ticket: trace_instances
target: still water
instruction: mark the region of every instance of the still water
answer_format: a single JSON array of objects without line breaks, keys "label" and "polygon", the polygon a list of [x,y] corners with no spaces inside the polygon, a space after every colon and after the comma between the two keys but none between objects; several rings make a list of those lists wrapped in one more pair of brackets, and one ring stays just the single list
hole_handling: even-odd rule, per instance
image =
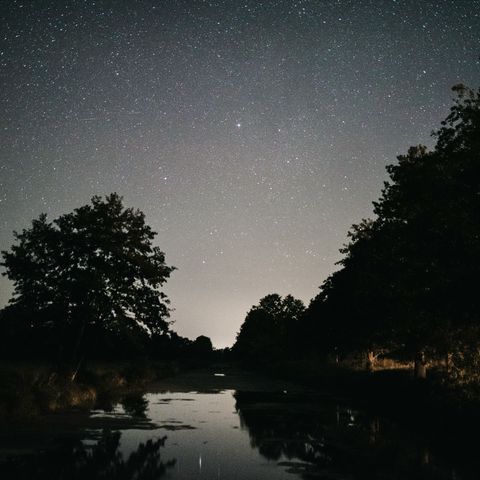
[{"label": "still water", "polygon": [[90,413],[48,418],[41,427],[24,428],[11,433],[10,451],[3,446],[3,457],[11,457],[0,464],[0,478],[99,479],[250,479],[430,479],[469,480],[480,476],[444,453],[440,453],[424,438],[391,422],[351,408],[326,395],[303,391],[290,386],[240,380],[216,379],[197,377],[190,388],[187,381],[176,385],[158,385],[148,393],[129,395],[111,402],[106,400]]}]

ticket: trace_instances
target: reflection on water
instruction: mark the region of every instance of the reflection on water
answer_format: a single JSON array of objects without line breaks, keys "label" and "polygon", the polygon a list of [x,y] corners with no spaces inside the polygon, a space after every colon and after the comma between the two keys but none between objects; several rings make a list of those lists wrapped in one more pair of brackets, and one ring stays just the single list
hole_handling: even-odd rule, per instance
[{"label": "reflection on water", "polygon": [[[470,476],[464,467],[462,472],[432,450],[427,442],[389,422],[343,406],[328,398],[312,394],[252,392],[227,390],[210,392],[168,392],[126,396],[117,402],[104,400],[89,416],[77,416],[59,420],[55,416],[37,431],[25,432],[25,442],[30,434],[43,439],[43,452],[14,458],[0,464],[0,478],[31,479],[154,479],[162,477],[179,480],[199,478],[210,479],[355,479],[410,480],[421,479],[468,480],[478,478],[476,470]],[[60,449],[50,442],[52,429],[61,441]]]},{"label": "reflection on water", "polygon": [[148,405],[148,400],[144,396],[136,394],[127,395],[122,399],[121,404],[126,413],[134,417],[142,418],[146,418],[146,412]]},{"label": "reflection on water", "polygon": [[332,403],[324,399],[314,403],[303,396],[237,392],[234,397],[243,427],[248,430],[251,440],[251,446],[267,459],[277,461],[278,465],[286,467],[288,472],[299,474],[303,478],[326,478],[379,479],[456,479],[463,478],[451,467],[431,454],[428,447],[414,435],[399,429],[390,423]]},{"label": "reflection on water", "polygon": [[175,461],[162,462],[160,456],[160,448],[164,445],[165,437],[155,440],[150,439],[139,445],[137,449],[125,457],[119,448],[121,433],[104,430],[99,440],[92,446],[78,440],[65,442],[57,448],[44,452],[17,458],[12,458],[0,464],[0,478],[5,479],[13,478],[20,480],[43,479],[47,480],[66,479],[74,480],[78,479],[101,480],[125,480],[129,479],[146,480],[152,480],[162,477],[169,468],[173,467]]}]

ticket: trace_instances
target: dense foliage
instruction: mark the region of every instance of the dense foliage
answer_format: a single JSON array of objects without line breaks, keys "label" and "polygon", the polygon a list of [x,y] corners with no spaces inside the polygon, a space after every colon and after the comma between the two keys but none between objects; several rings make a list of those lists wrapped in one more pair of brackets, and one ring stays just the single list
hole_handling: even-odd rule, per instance
[{"label": "dense foliage", "polygon": [[15,234],[16,242],[9,251],[2,252],[5,274],[14,284],[14,296],[2,316],[3,337],[23,331],[25,341],[31,340],[35,349],[35,339],[48,343],[66,359],[74,359],[88,349],[92,350],[116,343],[118,348],[125,348],[127,343],[140,343],[145,335],[159,335],[168,331],[168,298],[160,289],[175,268],[166,265],[164,253],[151,243],[156,235],[145,222],[144,213],[130,208],[124,208],[121,197],[113,193],[104,199],[93,197],[91,203],[59,217],[50,223],[45,214],[33,221],[31,227]]},{"label": "dense foliage", "polygon": [[290,295],[283,298],[277,294],[270,294],[261,299],[258,305],[253,306],[248,313],[237,337],[233,352],[239,357],[247,357],[252,361],[263,361],[275,358],[280,358],[295,348],[296,343],[294,339],[298,330],[298,324],[305,308],[302,302]]},{"label": "dense foliage", "polygon": [[422,146],[410,148],[407,154],[398,158],[398,164],[386,167],[390,177],[374,207],[375,219],[362,222],[351,229],[349,243],[342,251],[341,269],[330,276],[324,283],[318,296],[313,300],[308,313],[317,323],[318,334],[327,336],[328,347],[349,351],[355,350],[396,349],[422,360],[425,354],[447,355],[467,342],[477,341],[480,311],[477,283],[480,271],[480,94],[460,85],[453,88],[458,96],[450,114],[435,135],[437,143],[433,152]]},{"label": "dense foliage", "polygon": [[[478,280],[480,276],[480,93],[457,84],[453,89],[457,97],[449,115],[434,136],[437,142],[432,152],[423,146],[411,147],[406,154],[398,157],[398,163],[387,167],[389,178],[378,201],[374,203],[375,218],[361,221],[349,231],[349,242],[341,251],[343,255],[339,269],[326,279],[298,325],[300,343],[304,353],[335,357],[363,353],[371,363],[380,352],[416,360],[418,375],[425,375],[425,358],[443,358],[448,362],[453,359],[464,373],[468,365],[476,365],[480,335],[480,298],[478,294]],[[253,316],[250,311],[236,343],[241,341]],[[275,327],[265,329],[265,336],[276,335]],[[264,345],[264,354],[268,355],[269,345]]]}]

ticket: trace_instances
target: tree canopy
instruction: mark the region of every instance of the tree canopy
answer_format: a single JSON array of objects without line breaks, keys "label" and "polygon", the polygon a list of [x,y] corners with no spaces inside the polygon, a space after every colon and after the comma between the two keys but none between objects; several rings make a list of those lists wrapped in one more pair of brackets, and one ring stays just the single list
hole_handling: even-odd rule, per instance
[{"label": "tree canopy", "polygon": [[258,305],[253,306],[247,314],[239,332],[233,350],[237,356],[258,360],[265,360],[288,355],[293,345],[292,339],[297,329],[305,308],[303,302],[290,295],[283,297],[277,294],[269,294],[261,299]]},{"label": "tree canopy", "polygon": [[480,306],[476,287],[480,272],[480,93],[457,84],[452,90],[458,95],[450,113],[438,131],[433,134],[437,141],[432,152],[423,146],[411,147],[406,155],[398,156],[398,163],[387,167],[390,180],[386,182],[380,198],[374,205],[375,218],[353,226],[350,235],[350,242],[340,251],[345,255],[339,263],[341,268],[325,281],[319,294],[310,305],[308,317],[322,323],[316,329],[325,335],[330,348],[342,347],[346,350],[371,348],[375,345],[394,345],[408,352],[450,350],[461,332],[467,332],[469,336],[479,328]]},{"label": "tree canopy", "polygon": [[86,335],[90,334],[91,338],[99,334],[116,336],[151,334],[158,334],[168,330],[169,300],[161,289],[175,267],[166,265],[164,253],[152,243],[156,234],[145,222],[145,216],[141,211],[124,207],[120,196],[114,192],[103,199],[97,196],[93,197],[90,203],[61,216],[49,223],[45,214],[34,220],[31,227],[15,234],[16,242],[9,251],[2,251],[4,274],[14,283],[14,293],[9,309],[28,317],[29,326],[48,330],[61,342],[66,342],[63,347],[76,353]]}]

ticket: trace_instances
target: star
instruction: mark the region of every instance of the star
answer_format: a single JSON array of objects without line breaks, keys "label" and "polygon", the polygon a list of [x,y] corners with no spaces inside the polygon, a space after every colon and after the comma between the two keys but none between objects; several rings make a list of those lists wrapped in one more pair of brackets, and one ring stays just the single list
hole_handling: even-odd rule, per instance
[{"label": "star", "polygon": [[[24,229],[46,209],[51,220],[87,203],[93,195],[106,195],[115,191],[124,196],[124,204],[145,212],[146,221],[158,235],[154,240],[165,254],[167,263],[177,267],[166,285],[179,335],[208,334],[216,346],[231,346],[248,309],[267,293],[292,294],[308,303],[340,258],[339,250],[351,225],[372,215],[372,201],[377,198],[386,178],[385,167],[414,144],[432,145],[430,134],[447,114],[451,99],[450,86],[460,82],[477,88],[480,29],[480,0],[428,0],[411,9],[408,2],[332,1],[261,2],[257,0],[201,2],[114,2],[86,2],[45,0],[41,2],[10,2],[2,17],[0,51],[0,111],[2,136],[0,162],[0,250],[8,249],[14,241],[12,232]],[[0,275],[0,307],[8,302],[13,286]]]}]

